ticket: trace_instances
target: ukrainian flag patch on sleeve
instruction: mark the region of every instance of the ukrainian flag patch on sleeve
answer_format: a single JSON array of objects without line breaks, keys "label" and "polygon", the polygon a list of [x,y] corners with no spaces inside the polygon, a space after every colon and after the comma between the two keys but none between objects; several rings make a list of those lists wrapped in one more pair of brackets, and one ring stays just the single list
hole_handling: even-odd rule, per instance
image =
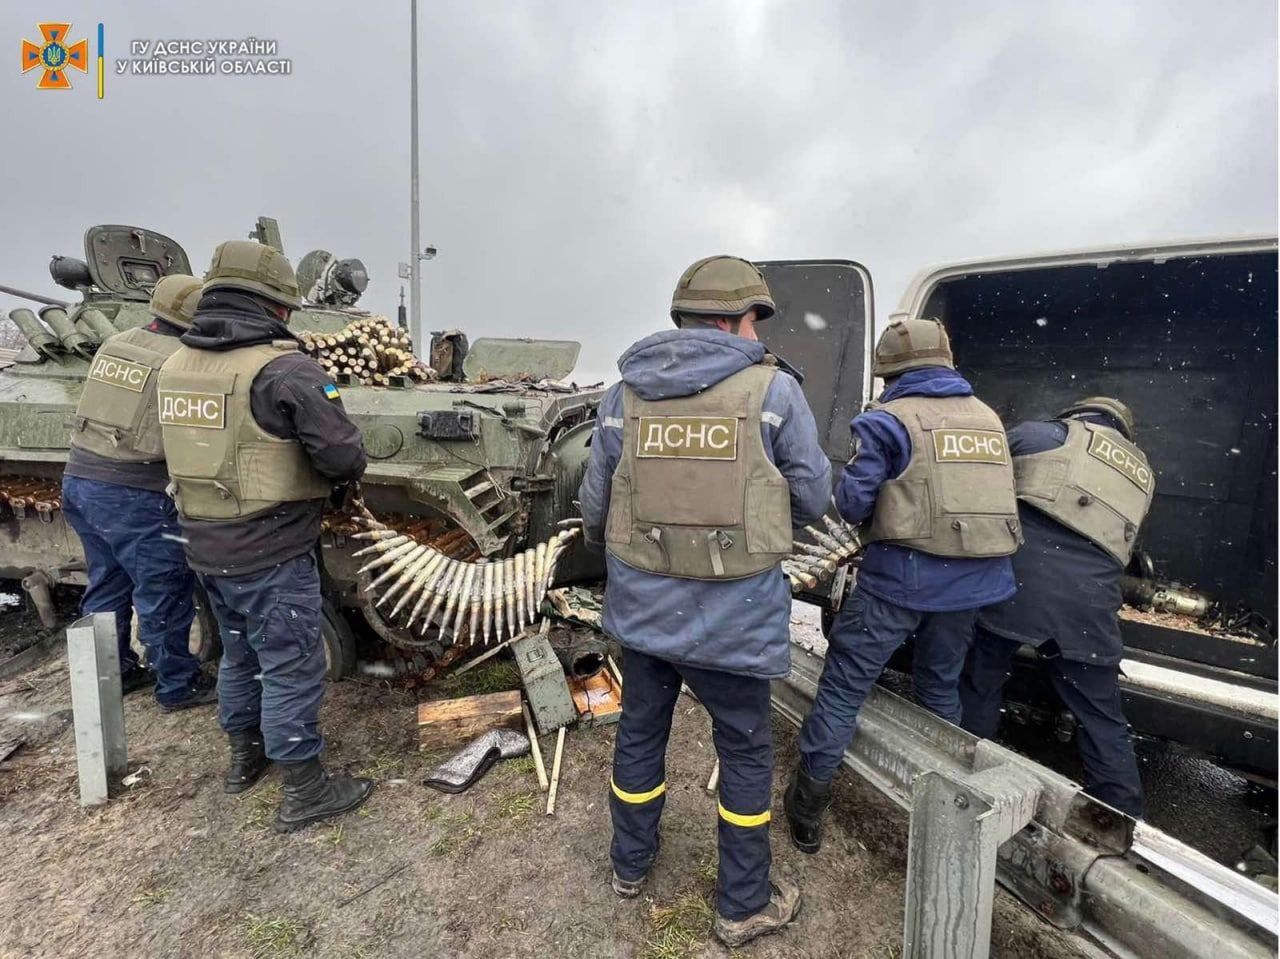
[{"label": "ukrainian flag patch on sleeve", "polygon": [[323,393],[327,399],[334,400],[339,399],[340,393],[336,385],[332,383],[326,383],[322,388]]}]

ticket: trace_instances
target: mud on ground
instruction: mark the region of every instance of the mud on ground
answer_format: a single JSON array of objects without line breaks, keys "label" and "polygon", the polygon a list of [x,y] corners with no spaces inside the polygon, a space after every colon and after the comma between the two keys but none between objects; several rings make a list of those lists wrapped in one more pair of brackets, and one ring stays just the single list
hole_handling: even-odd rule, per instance
[{"label": "mud on ground", "polygon": [[[641,899],[620,902],[609,889],[607,785],[614,726],[569,732],[555,818],[547,818],[530,758],[501,764],[467,794],[447,797],[419,785],[433,761],[415,749],[415,700],[516,686],[517,673],[505,662],[417,692],[388,682],[350,681],[331,686],[322,715],[329,765],[376,778],[379,787],[366,807],[339,820],[282,837],[270,829],[280,782],[275,771],[243,797],[224,796],[220,783],[226,751],[211,708],[164,715],[144,692],[125,700],[131,771],[145,766],[151,774],[97,810],[80,810],[65,656],[60,652],[18,678],[0,683],[0,742],[21,733],[28,742],[0,766],[0,956],[422,957],[427,956],[631,957],[653,959],[727,955],[710,934],[715,866],[715,803],[703,790],[714,762],[708,719],[696,702],[682,697],[671,741],[662,852]],[[794,927],[734,953],[762,957],[899,957],[906,841],[906,817],[869,787],[842,772],[827,847],[815,858],[794,852],[781,829],[781,781],[775,783],[774,865],[801,881],[806,906]],[[1001,891],[996,901],[993,956],[1078,956],[1073,945]],[[795,756],[793,731],[778,725],[778,770],[788,770]]]}]

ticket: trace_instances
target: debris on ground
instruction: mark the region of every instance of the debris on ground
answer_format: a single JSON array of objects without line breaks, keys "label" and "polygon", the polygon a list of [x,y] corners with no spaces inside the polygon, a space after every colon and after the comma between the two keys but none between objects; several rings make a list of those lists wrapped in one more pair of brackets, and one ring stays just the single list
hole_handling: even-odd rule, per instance
[{"label": "debris on ground", "polygon": [[[125,699],[131,763],[148,765],[152,778],[101,807],[82,812],[76,801],[75,747],[65,655],[58,653],[0,689],[0,725],[23,716],[68,717],[66,726],[47,720],[22,726],[40,734],[4,762],[0,777],[0,953],[41,959],[73,955],[214,955],[234,957],[511,957],[614,955],[640,959],[729,958],[712,937],[717,825],[715,802],[703,789],[714,760],[710,721],[701,707],[684,697],[677,708],[668,752],[662,850],[641,899],[622,904],[610,890],[608,779],[615,727],[566,731],[554,817],[545,817],[532,755],[500,762],[466,793],[451,796],[414,786],[444,757],[419,752],[409,711],[420,691],[408,683],[369,678],[331,684],[321,714],[327,767],[373,778],[385,786],[357,813],[283,837],[270,828],[281,791],[276,771],[238,798],[222,793],[227,745],[211,710],[162,713],[147,696]],[[895,956],[900,945],[906,854],[906,816],[871,787],[842,771],[825,850],[816,858],[795,853],[776,822],[772,834],[775,867],[801,881],[806,907],[795,927],[752,946],[751,959],[779,959],[797,955],[871,957]],[[1080,955],[1071,942],[1001,891],[996,894],[993,956],[1063,959]],[[432,698],[518,690],[520,677],[510,660],[498,660],[458,678],[446,676],[425,687]],[[776,767],[787,769],[796,759],[793,730],[779,722]],[[773,808],[780,811],[783,776],[777,776]]]},{"label": "debris on ground", "polygon": [[504,727],[518,730],[523,724],[520,692],[516,690],[421,702],[417,708],[419,750],[434,751],[453,748],[470,741],[492,729]]},{"label": "debris on ground", "polygon": [[589,726],[618,722],[621,715],[621,685],[607,669],[601,668],[594,675],[582,678],[574,676],[569,678],[569,685],[580,725]]},{"label": "debris on ground", "polygon": [[1141,609],[1125,604],[1119,609],[1119,617],[1126,620],[1223,639],[1245,642],[1257,642],[1250,637],[1231,634],[1220,629],[1211,628],[1207,621],[1184,614]]},{"label": "debris on ground", "polygon": [[590,627],[597,630],[602,629],[602,593],[580,586],[574,586],[549,590],[546,596],[546,602],[552,614],[562,620]]},{"label": "debris on ground", "polygon": [[562,727],[576,722],[578,717],[561,661],[553,649],[548,638],[550,620],[544,619],[541,631],[518,637],[511,647],[532,714],[541,733],[548,734]]},{"label": "debris on ground", "polygon": [[476,783],[500,760],[520,757],[530,752],[530,741],[526,734],[509,729],[494,729],[480,736],[430,772],[424,781],[424,785],[446,793],[455,794],[464,792]]}]

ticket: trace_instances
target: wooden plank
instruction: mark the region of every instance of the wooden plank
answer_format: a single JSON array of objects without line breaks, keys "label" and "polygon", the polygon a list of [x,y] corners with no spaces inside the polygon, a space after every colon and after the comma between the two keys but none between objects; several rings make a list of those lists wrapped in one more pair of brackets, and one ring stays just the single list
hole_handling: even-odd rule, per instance
[{"label": "wooden plank", "polygon": [[419,749],[430,750],[452,747],[460,747],[488,730],[501,727],[521,729],[523,725],[522,698],[519,690],[477,695],[458,699],[430,701],[418,704]]}]

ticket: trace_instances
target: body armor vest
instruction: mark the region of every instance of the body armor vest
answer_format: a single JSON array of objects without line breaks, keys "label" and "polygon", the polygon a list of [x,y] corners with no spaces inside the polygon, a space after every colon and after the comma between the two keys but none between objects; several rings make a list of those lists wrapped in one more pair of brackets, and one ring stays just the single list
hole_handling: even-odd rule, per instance
[{"label": "body armor vest", "polygon": [[934,397],[908,396],[876,406],[897,418],[907,430],[911,443],[911,458],[901,475],[881,485],[863,542],[887,541],[937,556],[974,558],[1007,556],[1015,553],[1021,540],[1011,459],[1002,423],[995,412],[973,396]]},{"label": "body armor vest", "polygon": [[113,335],[102,344],[92,359],[73,421],[71,445],[107,459],[138,463],[161,462],[164,458],[157,406],[158,371],[167,359],[182,346],[178,338],[136,328]]},{"label": "body armor vest", "polygon": [[789,484],[767,456],[761,433],[762,405],[776,371],[772,364],[760,364],[740,371],[703,392],[691,396],[646,402],[626,386],[623,395],[623,452],[613,476],[605,539],[608,552],[634,568],[661,575],[702,580],[729,580],[747,577],[772,568],[791,552],[792,537]]},{"label": "body armor vest", "polygon": [[282,503],[325,498],[334,485],[315,470],[299,441],[279,438],[263,430],[254,419],[251,406],[251,386],[258,372],[272,360],[297,348],[293,341],[280,341],[223,352],[182,348],[165,363],[159,375],[159,418],[177,505],[183,518],[206,520],[234,520],[272,508]]},{"label": "body armor vest", "polygon": [[1138,530],[1149,510],[1154,491],[1154,475],[1144,454],[1117,431],[1106,427],[1073,419],[1065,421],[1068,433],[1063,447],[1014,458],[1018,498],[1093,542],[1124,566],[1128,565]]}]

